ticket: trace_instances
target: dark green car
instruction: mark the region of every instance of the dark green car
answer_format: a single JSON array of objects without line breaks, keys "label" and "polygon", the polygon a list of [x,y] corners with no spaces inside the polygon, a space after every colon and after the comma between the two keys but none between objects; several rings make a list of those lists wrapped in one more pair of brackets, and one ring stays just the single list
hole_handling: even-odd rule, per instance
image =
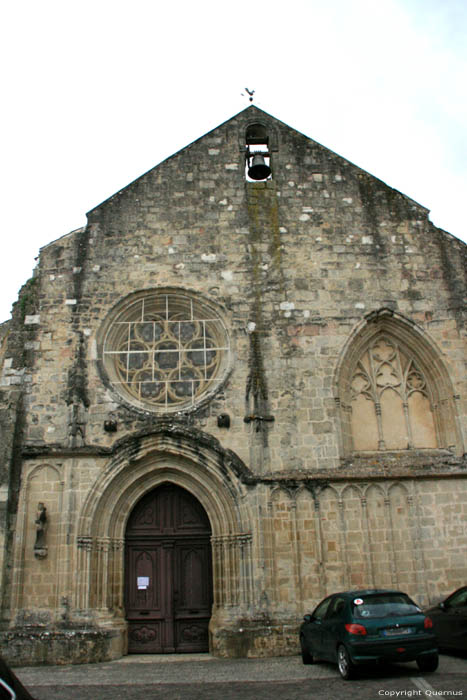
[{"label": "dark green car", "polygon": [[319,659],[337,663],[340,674],[346,680],[353,678],[357,666],[377,662],[403,662],[416,661],[420,670],[428,672],[435,671],[438,666],[438,653],[436,637],[433,631],[433,623],[405,593],[391,590],[358,590],[332,594],[322,601],[311,615],[306,615],[300,629],[300,640],[303,663],[309,664]]}]

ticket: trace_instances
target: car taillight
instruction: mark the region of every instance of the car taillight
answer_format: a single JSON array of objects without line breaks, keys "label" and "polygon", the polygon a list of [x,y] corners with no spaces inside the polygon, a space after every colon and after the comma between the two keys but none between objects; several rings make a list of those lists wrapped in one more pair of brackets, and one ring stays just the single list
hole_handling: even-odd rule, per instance
[{"label": "car taillight", "polygon": [[345,628],[350,634],[361,635],[365,635],[368,633],[367,632],[366,628],[362,625],[354,623],[350,623],[352,624],[345,624]]},{"label": "car taillight", "polygon": [[424,622],[424,627],[425,629],[429,629],[433,628],[433,623],[430,617],[425,617]]}]

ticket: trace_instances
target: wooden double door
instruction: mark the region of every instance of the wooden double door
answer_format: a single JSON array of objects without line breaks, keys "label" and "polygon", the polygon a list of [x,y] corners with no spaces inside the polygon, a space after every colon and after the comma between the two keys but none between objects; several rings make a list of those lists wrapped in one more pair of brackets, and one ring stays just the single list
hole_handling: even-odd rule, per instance
[{"label": "wooden double door", "polygon": [[128,653],[162,653],[201,652],[209,650],[208,629],[212,604],[211,528],[207,515],[200,503],[186,490],[171,484],[165,484],[143,497],[133,511],[127,524],[125,545],[126,613],[129,628]]}]

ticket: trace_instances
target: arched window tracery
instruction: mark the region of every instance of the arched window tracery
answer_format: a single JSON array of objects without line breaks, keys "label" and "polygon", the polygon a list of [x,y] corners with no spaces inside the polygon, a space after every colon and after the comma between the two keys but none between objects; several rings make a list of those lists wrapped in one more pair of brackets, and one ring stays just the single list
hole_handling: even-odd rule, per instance
[{"label": "arched window tracery", "polygon": [[341,455],[345,457],[353,454],[378,451],[447,449],[458,454],[463,452],[461,435],[457,424],[454,391],[441,354],[425,332],[396,312],[388,309],[382,309],[369,315],[349,339],[343,352],[335,376],[335,395],[340,407],[340,435]]},{"label": "arched window tracery", "polygon": [[123,300],[117,308],[111,312],[101,332],[101,348],[102,368],[113,390],[132,405],[159,413],[177,411],[191,407],[216,390],[224,380],[228,369],[230,350],[227,330],[217,310],[205,299],[179,289],[158,289],[143,291]]},{"label": "arched window tracery", "polygon": [[382,450],[438,447],[435,424],[433,416],[433,401],[427,380],[415,357],[407,351],[403,351],[398,343],[386,335],[379,335],[362,353],[356,365],[351,382],[352,402],[352,432],[355,450]]}]

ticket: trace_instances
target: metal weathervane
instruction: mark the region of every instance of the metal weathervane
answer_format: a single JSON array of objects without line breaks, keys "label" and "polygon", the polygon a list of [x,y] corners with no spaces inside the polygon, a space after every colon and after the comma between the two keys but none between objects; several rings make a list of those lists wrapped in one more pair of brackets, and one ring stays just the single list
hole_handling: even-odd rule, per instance
[{"label": "metal weathervane", "polygon": [[[248,88],[244,88],[247,94],[248,94],[248,98],[250,102],[253,102],[255,90],[249,90]],[[241,95],[246,97],[247,95],[244,93],[240,93],[243,94]]]}]

